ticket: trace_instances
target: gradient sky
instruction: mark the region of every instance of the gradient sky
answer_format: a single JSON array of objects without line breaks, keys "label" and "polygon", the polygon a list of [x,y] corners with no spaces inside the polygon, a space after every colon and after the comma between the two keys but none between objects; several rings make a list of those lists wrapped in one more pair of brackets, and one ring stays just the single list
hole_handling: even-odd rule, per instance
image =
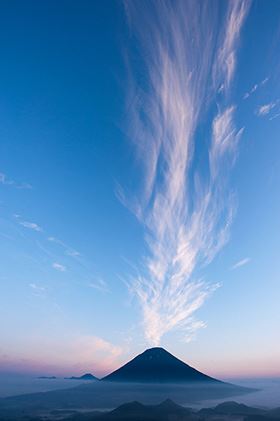
[{"label": "gradient sky", "polygon": [[12,1],[1,1],[0,25],[1,83],[0,144],[0,371],[35,372],[45,374],[76,374],[89,371],[97,375],[104,375],[147,347],[160,345],[197,368],[215,376],[280,376],[279,350],[280,246],[280,142],[280,4],[278,0],[254,1],[111,1]]}]

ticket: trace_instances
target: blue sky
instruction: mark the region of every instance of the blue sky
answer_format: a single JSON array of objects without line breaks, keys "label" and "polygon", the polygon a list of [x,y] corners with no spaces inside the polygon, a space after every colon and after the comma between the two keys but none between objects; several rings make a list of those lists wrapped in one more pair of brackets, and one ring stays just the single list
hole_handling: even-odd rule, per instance
[{"label": "blue sky", "polygon": [[259,376],[280,375],[279,360],[279,255],[280,109],[279,62],[280,8],[278,0],[263,1],[191,2],[71,2],[3,2],[1,6],[1,36],[0,191],[0,327],[1,331],[0,366],[2,371],[33,371],[53,374],[90,371],[98,375],[106,373],[145,348],[160,344],[187,362],[213,375]]}]

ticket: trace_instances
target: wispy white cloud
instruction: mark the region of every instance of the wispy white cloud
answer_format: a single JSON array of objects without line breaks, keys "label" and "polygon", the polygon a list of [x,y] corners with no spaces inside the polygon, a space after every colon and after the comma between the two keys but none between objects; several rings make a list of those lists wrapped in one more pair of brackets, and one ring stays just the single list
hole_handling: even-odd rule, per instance
[{"label": "wispy white cloud", "polygon": [[257,90],[258,86],[258,84],[255,84],[250,91],[244,94],[243,99],[248,99],[252,93],[253,93]]},{"label": "wispy white cloud", "polygon": [[80,254],[77,250],[71,249],[66,249],[65,254],[71,257],[79,257],[80,255]]},{"label": "wispy white cloud", "polygon": [[14,180],[9,178],[6,174],[0,172],[0,184],[8,186],[11,186],[18,189],[32,189],[32,187],[30,184],[23,182],[25,183],[19,183],[15,181]]},{"label": "wispy white cloud", "polygon": [[31,283],[29,284],[30,288],[31,288],[37,291],[41,291],[42,292],[46,290],[45,287],[40,286],[34,283]]},{"label": "wispy white cloud", "polygon": [[234,114],[235,108],[232,106],[218,113],[213,122],[213,134],[209,157],[210,169],[213,180],[219,175],[221,160],[227,156],[228,156],[231,161],[234,162],[235,157],[239,140],[242,133],[244,129],[237,130],[235,127],[233,117],[234,119]]},{"label": "wispy white cloud", "polygon": [[257,111],[256,109],[256,114],[261,117],[266,115],[270,113],[275,107],[278,104],[279,100],[276,100],[276,101],[268,103],[258,107]]},{"label": "wispy white cloud", "polygon": [[193,322],[190,320],[186,327],[185,332],[184,338],[183,338],[185,342],[189,343],[195,339],[196,332],[198,329],[205,328],[207,327],[206,323],[202,321],[196,320],[193,321]]},{"label": "wispy white cloud", "polygon": [[269,118],[270,122],[271,121],[275,119],[280,117],[280,112],[277,113]]},{"label": "wispy white cloud", "polygon": [[68,246],[62,241],[55,237],[51,236],[50,236],[47,238],[49,242],[51,242],[55,243],[59,245],[64,249],[64,253],[69,256],[75,258],[80,257],[81,255],[78,251]]},{"label": "wispy white cloud", "polygon": [[23,220],[22,216],[16,213],[14,213],[13,216],[19,225],[21,225],[26,228],[29,229],[39,232],[43,232],[43,229],[36,223],[24,220]]},{"label": "wispy white cloud", "polygon": [[231,268],[233,270],[234,270],[247,264],[251,261],[251,259],[247,257],[247,258],[242,259],[234,264]]},{"label": "wispy white cloud", "polygon": [[264,86],[269,80],[269,77],[267,77],[261,81],[260,86]]},{"label": "wispy white cloud", "polygon": [[243,97],[244,100],[248,99],[253,93],[257,91],[258,88],[263,86],[268,82],[269,78],[267,76],[266,78],[261,81],[261,82],[256,84],[252,87],[250,91],[246,92]]},{"label": "wispy white cloud", "polygon": [[[228,6],[224,20],[222,30],[219,34],[219,45],[216,60],[214,63],[213,70],[214,79],[218,82],[219,88],[223,87],[228,90],[233,77],[236,65],[236,49],[237,49],[240,36],[240,31],[249,10],[250,5],[250,1],[236,0],[228,1]],[[206,26],[210,23],[205,22]]]},{"label": "wispy white cloud", "polygon": [[89,283],[89,287],[92,288],[96,289],[102,292],[109,293],[110,291],[110,290],[107,284],[103,279],[99,278],[98,279]]},{"label": "wispy white cloud", "polygon": [[33,295],[39,297],[44,297],[46,295],[46,291],[47,291],[45,287],[37,284],[35,283],[30,283],[29,286],[33,292]]},{"label": "wispy white cloud", "polygon": [[[223,23],[219,24],[216,3],[179,1],[156,3],[126,2],[126,12],[133,31],[138,36],[143,48],[149,87],[135,88],[131,93],[129,110],[131,137],[138,148],[138,155],[143,165],[144,184],[138,200],[128,204],[145,227],[149,255],[144,258],[142,267],[130,282],[130,289],[138,298],[143,312],[143,326],[147,340],[153,344],[158,344],[164,334],[173,329],[183,330],[185,337],[192,337],[196,329],[203,327],[204,323],[194,319],[194,314],[203,304],[207,298],[219,285],[211,284],[197,278],[196,271],[209,263],[228,240],[229,230],[234,212],[234,196],[227,191],[226,184],[229,171],[236,158],[238,144],[242,131],[235,128],[234,119],[235,108],[227,102],[236,64],[236,53],[241,29],[251,2],[235,0],[226,3],[227,8]],[[202,115],[216,98],[223,97],[210,129],[207,159],[203,166],[210,171],[201,171],[194,166],[199,139],[195,135]],[[213,85],[209,85],[209,74],[212,75]],[[128,203],[121,193],[122,203]]]},{"label": "wispy white cloud", "polygon": [[65,272],[66,271],[66,267],[63,265],[59,263],[55,262],[52,265],[52,267],[56,270],[61,272]]},{"label": "wispy white cloud", "polygon": [[27,221],[19,221],[19,224],[25,227],[26,228],[39,232],[42,232],[43,231],[41,227],[36,223]]}]

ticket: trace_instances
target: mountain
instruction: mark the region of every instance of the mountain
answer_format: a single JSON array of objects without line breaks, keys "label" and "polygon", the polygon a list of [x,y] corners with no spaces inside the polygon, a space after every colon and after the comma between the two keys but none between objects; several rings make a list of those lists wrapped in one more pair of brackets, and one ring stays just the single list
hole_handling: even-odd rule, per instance
[{"label": "mountain", "polygon": [[223,383],[202,373],[180,360],[164,349],[159,347],[154,348],[148,349],[115,371],[103,378],[102,381],[119,382],[146,383],[185,383],[196,382]]},{"label": "mountain", "polygon": [[220,404],[213,408],[205,408],[199,411],[198,414],[205,417],[216,416],[235,416],[233,415],[240,416],[263,416],[266,412],[265,410],[258,408],[250,407],[246,405],[238,403],[234,401],[229,401]]},{"label": "mountain", "polygon": [[73,377],[65,377],[65,379],[74,380],[87,380],[94,381],[99,380],[99,379],[90,373],[87,373],[79,377],[71,376]]},{"label": "mountain", "polygon": [[225,402],[213,408],[206,408],[199,411],[196,411],[191,408],[186,408],[177,404],[170,400],[166,400],[160,404],[154,405],[145,405],[135,401],[124,404],[111,411],[101,413],[96,412],[80,413],[75,414],[62,420],[75,421],[168,421],[172,420],[181,421],[224,421],[228,420],[235,421],[276,421],[280,419],[278,415],[279,408],[272,410],[267,410],[251,407],[233,402]]},{"label": "mountain", "polygon": [[180,406],[169,400],[167,400],[157,405],[145,405],[136,401],[126,403],[109,412],[103,412],[103,414],[94,413],[82,414],[84,415],[78,414],[74,415],[68,418],[69,421],[109,421],[167,421],[171,420],[184,421],[197,421],[202,419],[194,413],[191,409]]},{"label": "mountain", "polygon": [[73,421],[172,421],[237,421],[279,421],[279,415],[280,407],[273,410],[255,408],[234,402],[225,402],[212,408],[205,408],[198,411],[175,403],[172,400],[168,399],[159,404],[149,405],[134,401],[123,404],[112,410],[98,411],[88,411],[89,407],[81,411],[77,409],[58,409],[50,411],[47,416],[46,409],[44,405],[38,413],[38,404],[36,404],[33,415],[27,415],[26,411],[19,410],[15,412],[11,411],[2,411],[0,406],[0,420],[7,421],[41,421],[50,420]]}]

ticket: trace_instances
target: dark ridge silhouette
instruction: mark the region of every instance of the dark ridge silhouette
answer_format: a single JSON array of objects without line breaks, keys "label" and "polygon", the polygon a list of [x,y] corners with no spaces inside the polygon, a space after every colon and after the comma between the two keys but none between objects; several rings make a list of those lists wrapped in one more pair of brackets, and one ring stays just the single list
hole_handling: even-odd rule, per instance
[{"label": "dark ridge silhouette", "polygon": [[274,410],[267,410],[251,407],[233,402],[226,402],[215,407],[196,411],[191,408],[187,408],[179,405],[169,399],[157,405],[145,405],[136,401],[130,402],[122,405],[111,411],[101,413],[99,412],[77,413],[72,415],[67,418],[63,418],[63,420],[80,421],[172,421],[225,421],[276,421],[280,419],[277,415],[278,408]]},{"label": "dark ridge silhouette", "polygon": [[90,373],[87,373],[79,377],[74,376],[70,377],[66,377],[63,379],[76,380],[87,380],[94,381],[99,380],[99,379]]},{"label": "dark ridge silhouette", "polygon": [[201,420],[191,409],[182,407],[183,406],[178,405],[171,400],[167,399],[167,400],[157,405],[145,405],[137,401],[126,403],[111,411],[102,414],[94,413],[96,414],[90,413],[81,415],[76,413],[67,419],[74,421],[74,420],[87,421],[91,420],[98,421],[167,421],[174,420],[178,421],[197,420]]},{"label": "dark ridge silhouette", "polygon": [[38,379],[57,379],[57,377],[55,376],[39,376]]},{"label": "dark ridge silhouette", "polygon": [[164,349],[159,347],[148,349],[121,367],[102,379],[103,381],[118,382],[145,383],[181,383],[192,382],[223,383],[218,380],[208,376],[202,373],[180,360]]},{"label": "dark ridge silhouette", "polygon": [[199,411],[198,414],[202,416],[208,417],[213,416],[223,415],[234,416],[232,415],[241,416],[261,416],[265,415],[266,411],[262,409],[246,406],[248,405],[241,404],[234,401],[229,401],[220,404],[213,408],[205,408]]}]

